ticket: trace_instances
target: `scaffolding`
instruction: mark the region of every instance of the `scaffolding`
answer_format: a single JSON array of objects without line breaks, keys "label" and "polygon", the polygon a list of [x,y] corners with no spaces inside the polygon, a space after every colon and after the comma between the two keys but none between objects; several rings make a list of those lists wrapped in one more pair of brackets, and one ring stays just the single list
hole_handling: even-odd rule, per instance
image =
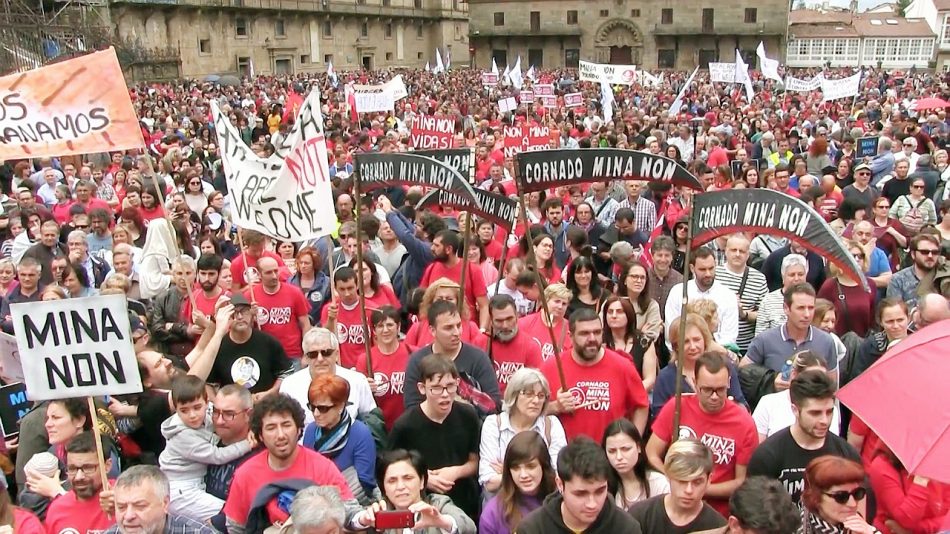
[{"label": "scaffolding", "polygon": [[106,0],[0,0],[0,73],[24,71],[106,47],[111,43],[112,32]]}]

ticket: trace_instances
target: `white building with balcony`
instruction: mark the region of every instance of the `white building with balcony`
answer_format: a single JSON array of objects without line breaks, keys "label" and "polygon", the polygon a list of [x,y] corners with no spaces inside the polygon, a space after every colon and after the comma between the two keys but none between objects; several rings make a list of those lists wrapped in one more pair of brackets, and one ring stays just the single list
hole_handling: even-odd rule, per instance
[{"label": "white building with balcony", "polygon": [[943,71],[950,71],[950,0],[914,0],[906,11],[908,17],[920,18],[925,20],[937,37],[936,50],[936,69]]}]

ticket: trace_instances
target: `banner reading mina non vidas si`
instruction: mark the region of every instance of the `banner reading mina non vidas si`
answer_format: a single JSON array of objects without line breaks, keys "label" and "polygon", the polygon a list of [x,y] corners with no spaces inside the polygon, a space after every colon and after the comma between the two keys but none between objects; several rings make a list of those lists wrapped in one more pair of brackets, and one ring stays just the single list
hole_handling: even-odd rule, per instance
[{"label": "banner reading mina non vidas si", "polygon": [[318,91],[314,89],[306,99],[287,138],[276,149],[276,153],[268,158],[259,157],[244,143],[235,127],[212,100],[212,111],[229,191],[232,196],[232,220],[238,226],[259,231],[276,239],[299,241],[317,238],[331,233],[337,225],[328,170],[328,157]]},{"label": "banner reading mina non vidas si", "polygon": [[0,160],[30,157],[59,156],[131,149],[144,146],[137,116],[133,108],[114,49],[105,50],[25,72],[13,74],[0,78]]}]

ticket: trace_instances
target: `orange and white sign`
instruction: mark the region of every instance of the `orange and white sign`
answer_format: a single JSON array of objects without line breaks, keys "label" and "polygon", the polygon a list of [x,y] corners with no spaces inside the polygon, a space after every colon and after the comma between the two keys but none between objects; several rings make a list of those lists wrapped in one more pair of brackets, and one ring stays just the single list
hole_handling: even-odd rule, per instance
[{"label": "orange and white sign", "polygon": [[144,146],[140,127],[114,49],[110,48],[56,64],[0,78],[0,160],[8,159],[79,154],[138,148]]}]

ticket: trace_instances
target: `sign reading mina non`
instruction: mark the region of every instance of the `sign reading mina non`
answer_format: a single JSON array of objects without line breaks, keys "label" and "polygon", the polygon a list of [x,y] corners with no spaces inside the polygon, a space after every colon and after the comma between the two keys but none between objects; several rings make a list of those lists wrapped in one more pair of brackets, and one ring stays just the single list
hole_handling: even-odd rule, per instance
[{"label": "sign reading mina non", "polygon": [[475,205],[459,195],[439,189],[430,192],[420,200],[416,207],[417,210],[436,205],[448,206],[464,211],[469,211],[502,227],[510,232],[516,224],[517,214],[517,202],[511,198],[476,188],[474,192],[476,201]]},{"label": "sign reading mina non", "polygon": [[361,192],[367,192],[397,184],[410,185],[419,185],[441,189],[460,195],[475,204],[474,194],[467,180],[455,168],[434,158],[407,153],[356,153],[356,170],[359,175]]},{"label": "sign reading mina non", "polygon": [[571,184],[614,179],[635,179],[659,182],[668,182],[675,186],[683,186],[699,190],[703,190],[700,181],[686,169],[675,161],[665,157],[642,152],[618,149],[601,149],[562,149],[522,152],[516,156],[518,177],[523,192],[528,193]]},{"label": "sign reading mina non", "polygon": [[51,301],[13,304],[10,308],[23,365],[28,398],[35,401],[74,397],[128,394],[142,392],[142,385],[131,337],[126,298],[122,294]]}]

